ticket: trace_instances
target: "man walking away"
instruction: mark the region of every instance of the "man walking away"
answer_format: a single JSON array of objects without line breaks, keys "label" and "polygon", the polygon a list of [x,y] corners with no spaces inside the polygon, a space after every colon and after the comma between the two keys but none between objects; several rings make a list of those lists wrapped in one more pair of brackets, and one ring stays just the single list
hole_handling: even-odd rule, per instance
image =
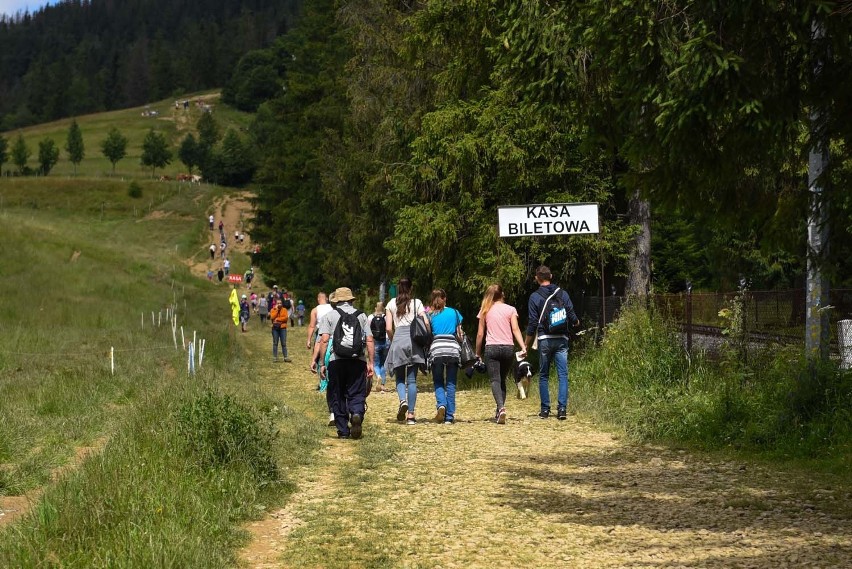
[{"label": "man walking away", "polygon": [[350,304],[354,296],[349,288],[340,287],[332,295],[337,304],[336,308],[324,316],[319,322],[320,346],[320,354],[324,353],[328,343],[332,341],[332,350],[327,370],[329,382],[328,387],[338,438],[360,439],[362,435],[362,428],[368,392],[368,379],[373,377],[374,345],[372,335],[368,333],[367,316]]},{"label": "man walking away", "polygon": [[568,326],[578,326],[579,322],[568,293],[552,283],[552,270],[543,265],[537,268],[535,277],[540,288],[530,296],[528,307],[529,322],[526,332],[525,344],[529,350],[533,345],[533,341],[537,338],[540,353],[539,386],[541,403],[540,418],[547,419],[550,415],[549,371],[551,362],[555,363],[558,379],[557,418],[564,421],[567,417],[567,408],[569,391],[568,380]]}]

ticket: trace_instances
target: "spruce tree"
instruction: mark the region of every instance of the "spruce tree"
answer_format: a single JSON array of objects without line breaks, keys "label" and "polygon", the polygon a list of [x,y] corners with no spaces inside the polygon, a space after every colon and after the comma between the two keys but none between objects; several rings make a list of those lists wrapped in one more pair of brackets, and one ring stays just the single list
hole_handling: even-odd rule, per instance
[{"label": "spruce tree", "polygon": [[84,144],[81,130],[74,118],[69,128],[66,142],[65,149],[68,154],[69,159],[74,166],[74,174],[76,177],[77,167],[84,157],[85,153]]}]

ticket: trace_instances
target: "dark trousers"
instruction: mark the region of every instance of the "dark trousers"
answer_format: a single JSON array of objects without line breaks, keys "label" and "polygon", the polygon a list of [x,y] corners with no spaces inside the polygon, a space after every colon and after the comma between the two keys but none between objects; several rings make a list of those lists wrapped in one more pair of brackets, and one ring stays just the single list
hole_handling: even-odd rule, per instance
[{"label": "dark trousers", "polygon": [[331,410],[334,414],[337,431],[339,435],[349,435],[349,419],[351,414],[359,414],[363,418],[365,410],[366,394],[366,362],[359,359],[332,360],[328,367],[328,374],[329,382],[327,387],[331,405]]}]

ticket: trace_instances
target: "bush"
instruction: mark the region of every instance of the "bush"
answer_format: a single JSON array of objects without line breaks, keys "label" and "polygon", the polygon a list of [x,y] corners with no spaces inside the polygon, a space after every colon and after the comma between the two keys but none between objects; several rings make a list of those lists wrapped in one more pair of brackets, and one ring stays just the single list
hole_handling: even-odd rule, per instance
[{"label": "bush", "polygon": [[143,195],[142,189],[138,182],[134,180],[135,181],[131,181],[128,187],[128,196],[135,199],[141,198]]},{"label": "bush", "polygon": [[829,455],[836,449],[849,448],[852,434],[852,374],[840,372],[833,363],[813,367],[804,360],[799,347],[775,348],[765,347],[753,353],[750,361],[733,366],[724,357],[719,365],[705,360],[701,354],[687,355],[675,327],[654,312],[631,307],[610,327],[600,347],[591,349],[573,363],[572,380],[573,402],[578,409],[624,428],[631,437],[641,440],[670,440],[694,443],[707,448],[727,447],[777,451],[807,456]]},{"label": "bush", "polygon": [[278,479],[278,471],[273,452],[273,446],[277,433],[269,413],[261,416],[237,402],[234,398],[208,390],[202,395],[179,410],[179,428],[190,450],[203,468],[219,468],[238,463],[250,469],[258,482],[266,482]]}]

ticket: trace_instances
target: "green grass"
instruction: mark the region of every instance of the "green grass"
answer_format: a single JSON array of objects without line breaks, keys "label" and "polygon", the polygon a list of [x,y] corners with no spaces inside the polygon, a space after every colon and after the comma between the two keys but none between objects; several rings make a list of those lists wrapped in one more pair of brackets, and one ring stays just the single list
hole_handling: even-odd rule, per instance
[{"label": "green grass", "polygon": [[[171,164],[161,171],[157,169],[157,176],[164,174],[174,175],[187,170],[177,156],[178,147],[184,136],[191,132],[197,136],[196,125],[203,112],[192,103],[187,111],[174,109],[174,99],[168,99],[145,106],[75,117],[83,135],[85,157],[77,168],[77,177],[99,177],[112,176],[112,165],[101,153],[101,144],[111,127],[115,127],[128,139],[127,156],[116,164],[115,178],[151,178],[151,169],[140,164],[143,139],[151,127],[164,133],[172,145],[173,157]],[[48,177],[68,177],[74,175],[74,165],[69,161],[65,146],[71,118],[2,133],[9,142],[10,150],[20,132],[32,153],[28,165],[35,170],[38,166],[38,142],[46,138],[53,139],[60,151],[60,159]],[[244,129],[250,124],[253,115],[236,110],[220,103],[216,90],[199,93],[187,94],[179,99],[211,98],[214,116],[223,134],[227,128]],[[148,109],[159,112],[159,117],[146,117],[141,114]],[[4,170],[17,170],[11,159],[3,166]]]},{"label": "green grass", "polygon": [[[227,289],[190,274],[184,260],[207,243],[206,215],[223,190],[208,186],[180,187],[142,181],[143,199],[135,200],[127,195],[127,181],[50,178],[0,179],[0,268],[0,466],[0,497],[43,489],[38,505],[24,518],[0,532],[0,567],[131,567],[214,567],[233,563],[235,549],[246,539],[237,522],[259,515],[294,489],[290,468],[308,461],[324,432],[320,425],[281,403],[274,384],[260,382],[253,361],[244,357],[228,319]],[[231,439],[232,458],[212,465],[187,434],[181,413],[212,392],[229,398],[235,403],[224,410],[225,420],[270,434],[245,447]],[[207,341],[204,364],[195,378],[187,376],[185,351],[174,347],[170,328],[150,324],[168,306],[174,306],[188,338],[195,329]],[[106,442],[104,450],[53,482],[58,467],[72,462],[77,448]],[[265,469],[275,476],[259,476],[253,465],[257,456],[275,457],[279,469]],[[116,372],[110,373],[109,347],[116,349]],[[169,212],[168,217],[147,215],[156,210]]]},{"label": "green grass", "polygon": [[589,349],[572,361],[572,400],[577,409],[609,424],[618,426],[634,439],[663,441],[692,445],[705,449],[724,449],[797,462],[802,468],[841,473],[848,478],[852,447],[852,375],[837,370],[834,364],[821,366],[812,374],[796,348],[754,350],[749,362],[742,362],[733,349],[719,361],[708,361],[699,352],[688,358],[674,329],[654,311],[632,309],[624,312],[619,320],[610,326],[600,349]]}]

